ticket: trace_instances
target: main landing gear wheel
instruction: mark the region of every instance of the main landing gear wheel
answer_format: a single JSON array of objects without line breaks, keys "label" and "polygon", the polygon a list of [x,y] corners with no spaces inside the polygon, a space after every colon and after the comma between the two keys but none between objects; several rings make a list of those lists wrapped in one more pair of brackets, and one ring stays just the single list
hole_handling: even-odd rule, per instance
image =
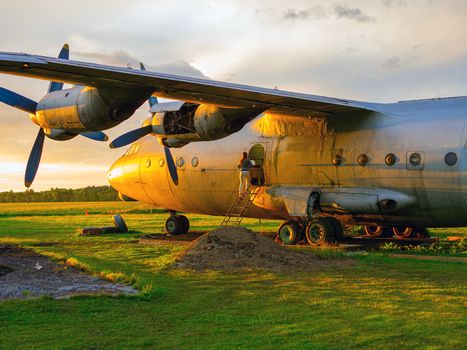
[{"label": "main landing gear wheel", "polygon": [[290,220],[283,223],[279,228],[277,234],[280,239],[284,245],[292,245],[297,243],[301,240],[303,228],[299,222],[295,220]]},{"label": "main landing gear wheel", "polygon": [[341,241],[343,239],[344,233],[344,231],[341,222],[337,219],[333,217],[327,217],[326,219],[333,225],[334,229],[334,236],[335,240],[337,243]]},{"label": "main landing gear wheel", "polygon": [[400,239],[408,238],[412,235],[413,231],[414,231],[412,227],[393,227],[393,232],[396,237]]},{"label": "main landing gear wheel", "polygon": [[306,238],[309,244],[315,246],[320,245],[324,243],[332,243],[336,240],[335,233],[335,229],[330,218],[320,218],[316,220],[313,220],[309,222],[306,228]]},{"label": "main landing gear wheel", "polygon": [[431,236],[426,228],[416,228],[414,233],[413,235],[418,238],[428,238]]},{"label": "main landing gear wheel", "polygon": [[378,237],[382,236],[384,230],[382,226],[374,226],[370,225],[372,226],[364,226],[364,230],[366,235],[373,237]]},{"label": "main landing gear wheel", "polygon": [[187,218],[185,216],[181,215],[171,215],[166,221],[165,226],[167,233],[172,234],[184,234],[188,232],[189,228],[189,222]]},{"label": "main landing gear wheel", "polygon": [[368,226],[364,226],[364,228],[365,234],[374,238],[386,238],[391,237],[393,236],[393,232],[391,228],[387,227],[372,225],[366,225]]}]

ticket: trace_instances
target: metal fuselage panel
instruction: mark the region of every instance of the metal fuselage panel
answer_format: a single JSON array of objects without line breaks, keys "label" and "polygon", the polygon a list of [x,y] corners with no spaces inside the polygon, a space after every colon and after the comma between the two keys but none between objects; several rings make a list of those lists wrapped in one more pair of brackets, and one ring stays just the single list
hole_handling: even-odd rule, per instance
[{"label": "metal fuselage panel", "polygon": [[[415,108],[409,113],[398,113],[403,104],[395,104],[391,115],[372,112],[342,115],[320,119],[266,113],[259,116],[238,132],[221,140],[205,142],[194,142],[180,149],[170,149],[178,166],[179,185],[172,184],[168,171],[163,149],[154,136],[149,136],[132,145],[129,151],[114,164],[108,174],[111,185],[123,194],[144,202],[179,211],[216,215],[224,215],[228,205],[239,185],[237,164],[243,151],[248,152],[253,145],[262,144],[265,150],[264,170],[267,185],[294,185],[320,187],[339,187],[378,188],[394,190],[416,198],[416,205],[404,211],[389,215],[362,215],[353,218],[355,222],[382,221],[395,224],[432,227],[439,226],[458,226],[467,225],[467,161],[466,149],[467,131],[465,127],[467,116],[467,108]],[[253,206],[247,216],[262,218],[286,218],[287,214],[282,207],[268,210]],[[414,169],[407,160],[412,151],[422,155],[422,165]],[[446,165],[444,157],[449,152],[456,153],[459,161],[453,166]],[[388,153],[395,153],[397,161],[393,166],[386,165],[385,158]],[[368,165],[360,166],[357,160],[362,153],[368,156]],[[336,166],[331,163],[336,154],[341,157],[342,163]],[[196,166],[191,163],[195,157],[199,160]]]}]

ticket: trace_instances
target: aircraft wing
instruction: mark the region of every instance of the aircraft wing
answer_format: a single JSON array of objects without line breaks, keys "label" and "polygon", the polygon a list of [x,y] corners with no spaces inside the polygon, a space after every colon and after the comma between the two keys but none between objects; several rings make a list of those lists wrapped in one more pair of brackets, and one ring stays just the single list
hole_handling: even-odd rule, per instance
[{"label": "aircraft wing", "polygon": [[378,111],[378,104],[326,97],[237,84],[204,79],[173,75],[112,66],[19,53],[0,52],[0,72],[9,74],[95,87],[113,86],[132,87],[149,87],[154,88],[154,95],[174,99],[197,103],[208,103],[228,107],[245,107],[279,111],[310,116],[323,116],[341,114],[360,111]]}]

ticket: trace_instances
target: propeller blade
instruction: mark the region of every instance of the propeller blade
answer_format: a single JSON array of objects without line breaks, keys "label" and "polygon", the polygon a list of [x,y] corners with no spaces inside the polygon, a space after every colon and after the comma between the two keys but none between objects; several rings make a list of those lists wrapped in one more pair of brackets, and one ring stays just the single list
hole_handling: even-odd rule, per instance
[{"label": "propeller blade", "polygon": [[32,114],[36,114],[37,103],[29,98],[25,97],[7,89],[0,87],[0,101],[11,106]]},{"label": "propeller blade", "polygon": [[[57,58],[69,60],[69,45],[67,44],[65,44],[62,48]],[[48,89],[48,93],[55,91],[61,90],[63,87],[63,83],[61,82],[55,82],[51,81]]]},{"label": "propeller blade", "polygon": [[110,148],[117,148],[128,145],[149,134],[152,133],[153,129],[152,130],[152,125],[147,125],[147,126],[130,131],[118,137],[109,144]]},{"label": "propeller blade", "polygon": [[175,185],[178,185],[178,176],[176,166],[172,155],[169,148],[168,147],[164,147],[164,150],[169,173]]},{"label": "propeller blade", "polygon": [[[150,108],[154,105],[158,104],[158,100],[157,97],[153,96],[151,96],[150,98],[149,96],[148,103]],[[144,64],[141,61],[140,63],[140,68],[142,71],[146,71]]]},{"label": "propeller blade", "polygon": [[25,186],[29,188],[31,185],[36,175],[40,161],[42,153],[44,142],[45,136],[44,129],[40,128],[35,141],[29,157],[26,169],[25,176]]},{"label": "propeller blade", "polygon": [[91,131],[89,132],[84,132],[79,134],[82,136],[88,138],[92,140],[99,141],[108,141],[109,137],[104,133],[100,131]]}]

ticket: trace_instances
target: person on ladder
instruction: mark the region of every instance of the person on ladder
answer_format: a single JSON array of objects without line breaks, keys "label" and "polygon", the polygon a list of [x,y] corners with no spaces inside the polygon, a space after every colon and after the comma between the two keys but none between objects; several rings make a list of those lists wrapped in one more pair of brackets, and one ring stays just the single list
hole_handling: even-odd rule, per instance
[{"label": "person on ladder", "polygon": [[252,161],[248,158],[248,156],[247,152],[243,152],[242,156],[238,164],[238,168],[240,169],[240,175],[239,194],[239,198],[242,200],[249,186],[250,182],[250,178],[249,169],[254,166],[253,165]]}]

